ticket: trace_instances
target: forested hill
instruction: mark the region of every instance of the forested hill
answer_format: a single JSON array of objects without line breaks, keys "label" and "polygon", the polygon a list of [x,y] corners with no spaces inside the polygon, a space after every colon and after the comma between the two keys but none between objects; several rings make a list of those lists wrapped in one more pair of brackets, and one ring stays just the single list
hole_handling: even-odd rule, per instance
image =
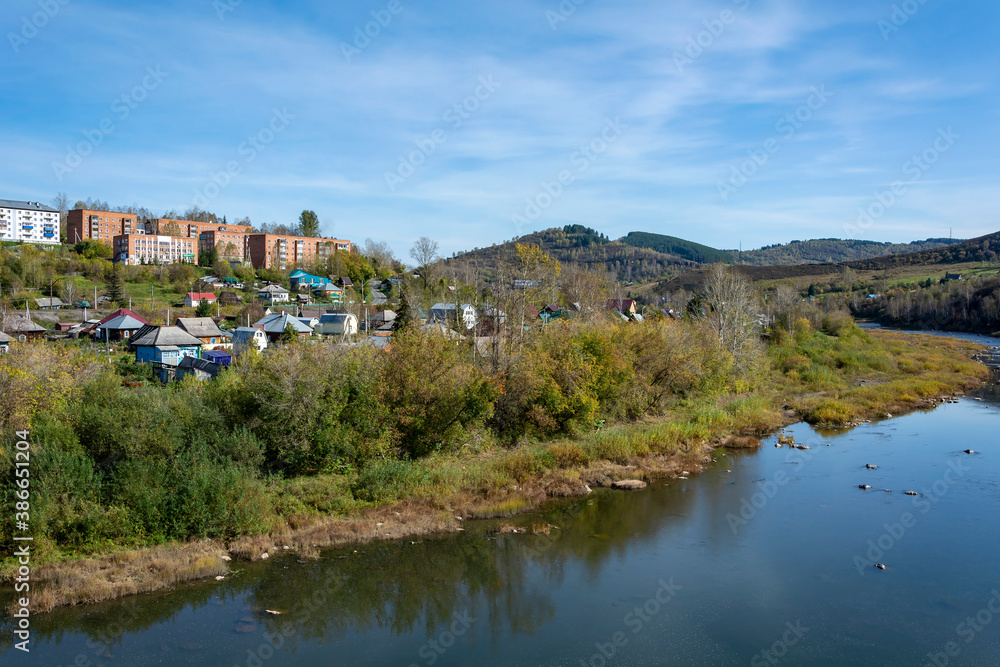
[{"label": "forested hill", "polygon": [[657,280],[694,267],[699,263],[678,255],[668,254],[644,247],[637,247],[609,239],[604,235],[583,225],[568,225],[562,228],[553,228],[531,233],[508,242],[461,253],[450,259],[445,260],[447,266],[457,273],[472,268],[489,273],[502,258],[508,258],[513,255],[515,242],[525,245],[537,245],[562,264],[613,276],[615,280],[643,282]]},{"label": "forested hill", "polygon": [[822,263],[837,263],[937,249],[962,242],[945,238],[935,238],[907,243],[885,243],[873,241],[829,238],[803,241],[795,240],[785,244],[777,244],[753,250],[733,254],[738,255],[740,263],[765,266]]},{"label": "forested hill", "polygon": [[642,248],[646,248],[666,254],[674,255],[690,261],[701,263],[714,263],[718,262],[731,263],[734,259],[735,253],[720,250],[676,237],[646,232],[631,232],[620,240],[624,244]]}]

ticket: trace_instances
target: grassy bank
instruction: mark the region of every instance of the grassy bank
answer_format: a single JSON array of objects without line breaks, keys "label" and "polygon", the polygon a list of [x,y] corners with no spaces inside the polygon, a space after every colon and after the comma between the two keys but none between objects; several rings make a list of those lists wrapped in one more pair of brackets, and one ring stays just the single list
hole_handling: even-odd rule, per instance
[{"label": "grassy bank", "polygon": [[[32,431],[35,547],[33,576],[45,582],[32,598],[34,612],[170,587],[181,581],[224,574],[228,559],[257,559],[287,546],[309,559],[318,547],[460,529],[464,519],[514,515],[554,497],[580,495],[622,479],[650,480],[700,470],[716,445],[753,446],[756,439],[800,418],[815,424],[842,426],[932,406],[942,397],[959,394],[981,383],[989,371],[971,358],[979,347],[966,341],[861,330],[849,322],[828,322],[824,332],[802,322],[794,336],[779,332],[749,376],[739,374],[693,324],[668,322],[629,327],[610,325],[551,328],[500,376],[466,362],[468,352],[446,342],[400,338],[391,355],[361,351],[343,354],[317,346],[296,346],[253,361],[212,385],[121,387],[122,368],[109,371],[81,353],[37,346],[16,354],[35,356],[2,361],[6,425],[27,418]],[[7,553],[1,565],[8,583],[16,562]]]}]

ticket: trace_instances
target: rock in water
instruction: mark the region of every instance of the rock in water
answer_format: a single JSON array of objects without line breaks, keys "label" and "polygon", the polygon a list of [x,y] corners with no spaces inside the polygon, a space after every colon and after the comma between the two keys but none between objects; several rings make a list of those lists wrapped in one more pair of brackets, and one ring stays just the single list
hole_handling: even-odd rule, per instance
[{"label": "rock in water", "polygon": [[613,488],[621,490],[637,490],[646,488],[647,484],[646,482],[640,480],[630,479],[618,480],[612,483]]},{"label": "rock in water", "polygon": [[887,569],[886,565],[885,565],[881,563],[876,563],[875,566],[878,569],[882,570],[886,570]]},{"label": "rock in water", "polygon": [[866,468],[870,470],[874,470],[878,469],[878,466],[873,464],[868,464],[867,463]]}]

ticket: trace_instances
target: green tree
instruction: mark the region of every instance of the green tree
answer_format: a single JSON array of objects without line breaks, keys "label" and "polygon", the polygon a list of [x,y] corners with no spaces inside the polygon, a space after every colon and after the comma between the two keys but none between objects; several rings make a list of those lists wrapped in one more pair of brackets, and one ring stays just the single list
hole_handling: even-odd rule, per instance
[{"label": "green tree", "polygon": [[195,313],[195,317],[210,317],[213,313],[212,304],[205,300],[201,300],[196,308]]},{"label": "green tree", "polygon": [[282,344],[289,344],[298,341],[299,335],[297,331],[293,325],[289,322],[286,326],[279,339]]},{"label": "green tree", "polygon": [[307,237],[320,237],[320,225],[318,216],[313,210],[303,210],[299,218],[299,230],[301,235]]},{"label": "green tree", "polygon": [[112,303],[121,306],[125,299],[125,294],[120,265],[114,262],[111,266],[106,275],[106,287],[104,293]]},{"label": "green tree", "polygon": [[73,251],[87,259],[96,259],[94,258],[109,259],[112,257],[113,251],[110,246],[100,241],[88,239],[78,242],[73,247]]}]

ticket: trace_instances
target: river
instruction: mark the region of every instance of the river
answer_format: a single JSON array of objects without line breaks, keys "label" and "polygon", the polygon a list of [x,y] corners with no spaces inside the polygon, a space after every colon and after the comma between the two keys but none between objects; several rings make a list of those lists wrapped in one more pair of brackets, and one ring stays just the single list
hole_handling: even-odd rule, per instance
[{"label": "river", "polygon": [[[300,562],[293,554],[254,564],[239,564],[225,581],[185,585],[171,591],[34,617],[34,641],[30,657],[9,649],[0,658],[2,664],[61,665],[558,665],[963,665],[1000,665],[1000,449],[996,448],[1000,401],[995,384],[957,403],[840,432],[821,432],[801,423],[787,430],[809,450],[775,448],[773,437],[757,452],[718,452],[708,471],[691,479],[663,482],[639,492],[601,491],[508,521],[529,530],[526,534],[498,534],[499,521],[469,522],[463,533],[326,551],[318,561]],[[548,526],[548,534],[531,534],[531,527]]]}]

